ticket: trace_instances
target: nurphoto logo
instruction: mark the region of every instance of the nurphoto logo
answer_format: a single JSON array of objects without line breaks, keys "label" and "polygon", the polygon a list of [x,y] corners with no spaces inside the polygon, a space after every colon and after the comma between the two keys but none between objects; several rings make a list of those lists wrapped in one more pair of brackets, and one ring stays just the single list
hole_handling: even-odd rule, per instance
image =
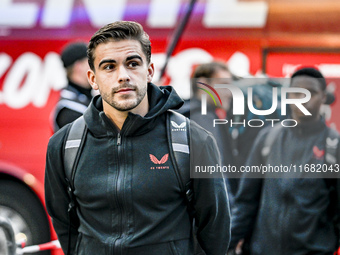
[{"label": "nurphoto logo", "polygon": [[[206,115],[207,113],[207,101],[206,94],[202,94],[202,115]],[[222,105],[222,101],[219,95],[215,89],[211,86],[202,82],[196,82],[199,84],[205,86],[211,90],[217,97],[219,100],[221,107]],[[212,99],[215,105],[216,107],[217,105],[216,101],[215,99],[211,92],[204,88],[198,87],[198,89],[200,89],[207,93]]]},{"label": "nurphoto logo", "polygon": [[[247,95],[246,97],[240,87],[233,84],[216,84],[213,86],[200,82],[196,84],[203,85],[213,91],[211,92],[205,88],[197,87],[207,93],[201,95],[201,116],[207,115],[207,94],[212,98],[217,107],[217,103],[212,93],[213,92],[219,100],[222,107],[222,101],[219,94],[217,93],[216,89],[221,89],[228,90],[232,98],[232,115],[245,115],[245,107],[247,106],[249,111],[254,115],[263,116],[267,116],[272,114],[279,109],[281,109],[281,116],[287,116],[287,105],[294,105],[299,108],[304,115],[311,115],[311,113],[302,105],[311,99],[311,93],[307,89],[294,87],[282,87],[279,95],[277,86],[272,88],[272,98],[271,107],[268,109],[256,109],[253,100],[254,96],[252,87],[247,87]],[[293,119],[273,119],[269,118],[267,119],[246,119],[236,122],[232,120],[224,119],[214,119],[213,126],[220,125],[224,125],[228,124],[231,128],[234,125],[240,125],[252,127],[261,127],[265,125],[265,122],[269,122],[273,127],[275,123],[280,122],[283,127],[293,127],[297,126],[297,121]],[[298,93],[302,96],[293,99],[289,97],[289,93]],[[280,98],[280,106],[279,102],[278,98]],[[247,101],[247,104],[244,102]]]}]

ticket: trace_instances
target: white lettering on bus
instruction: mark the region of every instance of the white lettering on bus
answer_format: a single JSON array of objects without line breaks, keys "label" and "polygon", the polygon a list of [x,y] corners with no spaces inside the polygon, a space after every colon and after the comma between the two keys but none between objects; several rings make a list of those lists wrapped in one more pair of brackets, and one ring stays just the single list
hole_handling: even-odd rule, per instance
[{"label": "white lettering on bus", "polygon": [[[65,28],[70,25],[72,13],[74,6],[74,0],[45,0],[44,6],[40,7],[38,3],[31,2],[27,0],[24,2],[13,2],[13,0],[0,0],[0,26],[6,26],[14,28],[31,28],[37,25],[41,13],[41,26],[44,28]],[[268,11],[268,3],[263,0],[249,2],[245,2],[238,0],[207,0],[202,21],[204,26],[211,27],[263,27],[266,23]],[[129,4],[127,0],[82,0],[90,22],[95,27],[99,27],[113,21],[123,19],[125,11]],[[149,4],[147,14],[147,23],[150,27],[169,28],[176,26],[182,2],[182,0],[151,0],[143,2]]]},{"label": "white lettering on bus", "polygon": [[235,0],[211,0],[207,2],[204,18],[203,17],[203,22],[206,27],[235,27],[233,28],[242,27],[264,27],[266,23],[267,19],[268,9],[268,3],[264,1],[257,1],[247,2]]},{"label": "white lettering on bus", "polygon": [[58,54],[53,52],[48,53],[42,62],[40,57],[35,54],[30,52],[26,52],[20,56],[12,65],[12,59],[6,54],[1,54],[0,58],[2,65],[0,68],[0,79],[11,65],[6,76],[4,77],[3,88],[0,92],[0,104],[4,104],[12,108],[17,109],[22,108],[31,103],[37,107],[44,107],[48,99],[51,89],[59,90],[67,84],[65,72]]}]

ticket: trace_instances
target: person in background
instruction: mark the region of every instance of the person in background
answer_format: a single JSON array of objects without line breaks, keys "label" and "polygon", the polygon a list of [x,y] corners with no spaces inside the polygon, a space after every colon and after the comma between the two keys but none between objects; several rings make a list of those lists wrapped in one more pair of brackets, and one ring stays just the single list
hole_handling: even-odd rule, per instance
[{"label": "person in background", "polygon": [[[284,171],[257,176],[247,172],[241,180],[232,213],[232,237],[230,255],[234,249],[238,255],[242,249],[242,254],[263,255],[300,255],[313,254],[332,255],[339,246],[339,198],[340,194],[339,179],[339,135],[336,131],[329,128],[320,114],[320,107],[326,102],[326,81],[320,71],[314,68],[307,67],[298,70],[291,76],[290,87],[307,89],[311,94],[310,100],[302,105],[312,114],[307,116],[294,104],[290,104],[291,118],[297,121],[297,126],[289,128],[282,127],[280,123],[273,127],[270,126],[260,131],[251,150],[245,166],[254,167],[273,166],[271,167],[291,166],[296,168],[290,172]],[[290,99],[296,100],[303,97],[302,93],[288,93]],[[322,175],[316,171],[316,166],[323,166]]]},{"label": "person in background", "polygon": [[[213,62],[204,63],[199,65],[194,68],[191,78],[192,97],[186,101],[184,105],[179,110],[179,112],[193,120],[205,129],[212,133],[216,140],[220,151],[222,161],[222,165],[233,165],[234,161],[232,151],[230,134],[228,130],[229,125],[219,125],[213,126],[214,119],[227,119],[227,113],[230,107],[232,97],[230,91],[226,89],[218,89],[216,90],[222,101],[222,106],[217,99],[217,107],[212,98],[205,91],[199,88],[205,89],[213,93],[211,89],[202,84],[206,84],[212,87],[216,84],[226,84],[231,83],[232,76],[226,64],[220,61],[211,61]],[[229,198],[231,203],[236,190],[237,179],[230,179],[225,175],[228,184]],[[207,94],[207,115],[201,115],[201,100],[202,94]]]},{"label": "person in background", "polygon": [[68,82],[67,86],[61,90],[60,98],[52,114],[52,121],[53,131],[56,132],[65,125],[73,121],[82,115],[92,99],[92,88],[87,79],[87,72],[89,68],[87,57],[87,45],[82,42],[71,42],[61,51],[61,59],[65,68]]}]

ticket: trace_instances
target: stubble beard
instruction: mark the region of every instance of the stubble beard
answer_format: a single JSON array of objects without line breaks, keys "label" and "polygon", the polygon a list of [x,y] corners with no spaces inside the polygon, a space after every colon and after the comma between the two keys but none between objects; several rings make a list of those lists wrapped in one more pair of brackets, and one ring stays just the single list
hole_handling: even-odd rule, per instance
[{"label": "stubble beard", "polygon": [[[147,91],[147,87],[139,88],[137,86],[133,86],[129,85],[130,86],[120,86],[120,87],[113,90],[110,95],[103,96],[103,100],[105,100],[110,106],[119,111],[129,111],[137,107],[142,101],[146,95]],[[120,95],[115,92],[122,88],[129,88],[134,89],[135,95],[134,97],[130,94],[123,95],[125,94]]]}]

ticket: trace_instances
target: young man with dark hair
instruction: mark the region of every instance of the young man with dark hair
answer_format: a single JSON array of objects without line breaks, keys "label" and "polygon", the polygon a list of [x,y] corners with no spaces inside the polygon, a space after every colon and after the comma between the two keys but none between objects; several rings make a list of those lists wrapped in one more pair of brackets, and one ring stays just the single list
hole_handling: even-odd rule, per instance
[{"label": "young man with dark hair", "polygon": [[[154,72],[154,67],[151,61],[151,48],[149,38],[139,23],[125,21],[119,21],[107,25],[98,30],[91,39],[88,48],[88,58],[91,69],[87,73],[92,89],[99,90],[100,95],[96,96],[84,114],[84,119],[88,130],[74,176],[74,194],[76,205],[76,213],[68,214],[69,197],[67,191],[68,183],[65,179],[63,160],[65,140],[71,125],[66,126],[52,137],[48,145],[45,181],[46,205],[64,252],[71,254],[129,254],[147,255],[194,254],[194,245],[192,239],[192,216],[189,212],[185,194],[181,190],[180,176],[176,175],[168,133],[167,117],[170,109],[177,109],[184,103],[170,86],[158,87],[151,83]],[[227,251],[230,235],[230,218],[226,188],[222,178],[210,178],[208,179],[192,179],[192,204],[197,230],[196,234],[198,242],[206,254],[224,255]],[[216,143],[211,134],[190,121],[191,142],[190,153],[199,165],[215,165],[220,161]],[[70,240],[70,250],[66,249]],[[183,123],[177,123],[183,129]],[[210,155],[203,158],[201,154]],[[180,170],[188,172],[189,168]]]},{"label": "young man with dark hair", "polygon": [[[232,214],[232,233],[231,248],[238,250],[243,246],[249,249],[250,254],[259,255],[280,255],[333,254],[339,246],[339,182],[337,178],[331,179],[339,176],[337,171],[340,161],[338,145],[339,135],[328,127],[320,114],[320,107],[325,101],[326,80],[316,68],[304,68],[295,72],[291,77],[290,87],[307,89],[311,94],[310,100],[302,105],[312,114],[307,116],[295,105],[291,104],[291,118],[296,120],[298,124],[296,127],[287,128],[280,126],[268,127],[260,132],[253,146],[246,164],[248,166],[292,166],[292,172],[280,172],[255,178],[249,178],[251,174],[247,174],[241,179]],[[319,165],[326,169],[333,169],[333,172],[320,174],[315,171],[307,171]],[[297,99],[303,97],[304,93],[289,93],[289,99]]]}]

